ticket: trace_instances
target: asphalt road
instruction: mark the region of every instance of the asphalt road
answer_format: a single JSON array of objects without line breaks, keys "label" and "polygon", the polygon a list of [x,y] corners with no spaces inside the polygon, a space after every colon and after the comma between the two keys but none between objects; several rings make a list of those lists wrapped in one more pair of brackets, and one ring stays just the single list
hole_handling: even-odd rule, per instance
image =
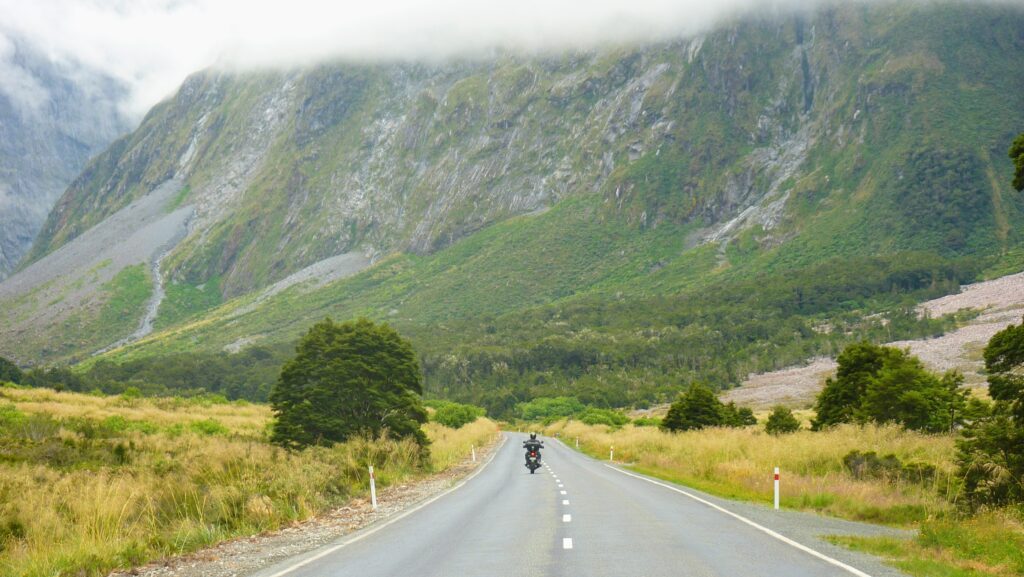
[{"label": "asphalt road", "polygon": [[463,485],[403,515],[258,573],[256,577],[395,576],[580,576],[807,577],[866,575],[873,577],[898,574],[865,557],[842,552],[800,533],[799,527],[815,526],[821,518],[776,512],[708,497],[691,490],[646,479],[608,466],[547,438],[543,458],[545,466],[531,476],[525,467],[521,442],[526,435],[509,434],[503,447]]}]

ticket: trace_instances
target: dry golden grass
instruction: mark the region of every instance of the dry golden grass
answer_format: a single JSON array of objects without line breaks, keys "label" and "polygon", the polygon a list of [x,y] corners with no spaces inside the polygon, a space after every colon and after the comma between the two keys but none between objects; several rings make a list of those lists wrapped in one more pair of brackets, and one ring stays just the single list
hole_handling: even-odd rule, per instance
[{"label": "dry golden grass", "polygon": [[429,423],[424,427],[432,443],[431,448],[431,460],[433,469],[439,471],[444,470],[464,460],[471,452],[473,445],[478,449],[493,442],[500,433],[498,426],[492,421],[488,419],[479,419],[458,429],[452,429],[433,422]]},{"label": "dry golden grass", "polygon": [[[765,502],[771,502],[773,491],[773,467],[781,467],[783,504],[788,507],[816,510],[849,518],[902,524],[949,513],[952,507],[946,497],[955,487],[955,437],[925,435],[890,426],[844,426],[825,432],[802,431],[791,435],[773,436],[753,427],[740,429],[720,428],[680,433],[667,433],[652,427],[627,427],[617,430],[570,421],[557,423],[547,429],[550,434],[558,433],[570,446],[578,436],[582,449],[606,460],[613,444],[616,461],[630,463],[640,470],[685,483],[720,495]],[[881,455],[894,454],[903,462],[922,462],[936,466],[935,482],[925,484],[889,479],[857,480],[844,468],[843,457],[854,450],[874,451]]]},{"label": "dry golden grass", "polygon": [[[132,566],[157,557],[187,552],[229,537],[252,534],[310,517],[366,491],[368,464],[374,464],[381,485],[405,481],[432,470],[442,470],[467,457],[470,445],[492,441],[498,427],[484,418],[455,432],[433,423],[425,427],[432,442],[432,461],[424,466],[417,446],[409,441],[357,439],[331,448],[314,448],[292,453],[266,443],[264,434],[271,415],[266,406],[243,404],[203,405],[169,399],[119,399],[49,391],[0,388],[0,405],[14,404],[24,415],[44,415],[38,440],[0,435],[0,576],[105,575],[111,568]],[[147,426],[142,429],[94,429],[112,416]],[[211,434],[187,425],[212,419],[227,427]]]},{"label": "dry golden grass", "polygon": [[21,411],[31,414],[45,414],[59,420],[69,418],[82,418],[100,420],[113,416],[120,416],[128,420],[148,422],[163,427],[211,419],[215,419],[234,433],[246,435],[261,435],[271,417],[270,406],[243,402],[219,404],[176,398],[149,398],[127,399],[120,396],[96,396],[54,391],[49,389],[21,389],[0,387],[0,400],[5,399],[15,404]]}]

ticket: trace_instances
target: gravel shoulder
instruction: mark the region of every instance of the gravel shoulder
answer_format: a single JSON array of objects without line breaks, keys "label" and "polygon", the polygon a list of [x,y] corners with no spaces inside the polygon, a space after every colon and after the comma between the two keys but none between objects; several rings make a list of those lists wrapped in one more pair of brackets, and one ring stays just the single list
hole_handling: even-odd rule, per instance
[{"label": "gravel shoulder", "polygon": [[378,490],[378,510],[373,510],[368,496],[354,498],[346,504],[317,517],[271,532],[229,540],[191,554],[159,560],[143,567],[112,572],[109,577],[139,576],[144,577],[241,577],[253,574],[280,561],[314,550],[340,538],[393,517],[426,500],[447,490],[478,468],[484,465],[502,442],[497,440],[491,444],[478,450],[476,463],[469,458],[448,470],[406,483]]}]

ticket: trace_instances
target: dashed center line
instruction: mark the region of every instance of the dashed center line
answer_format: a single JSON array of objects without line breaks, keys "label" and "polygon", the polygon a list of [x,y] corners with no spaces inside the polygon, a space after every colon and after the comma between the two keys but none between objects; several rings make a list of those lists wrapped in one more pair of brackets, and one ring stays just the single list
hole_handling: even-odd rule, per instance
[{"label": "dashed center line", "polygon": [[572,518],[571,514],[563,514],[562,519],[563,522],[566,523],[571,522]]},{"label": "dashed center line", "polygon": [[563,549],[572,549],[573,547],[573,542],[572,538],[563,538]]},{"label": "dashed center line", "polygon": [[563,495],[567,495],[567,491],[563,490],[559,492]]},{"label": "dashed center line", "polygon": [[569,500],[565,499],[567,500],[563,500],[562,503],[564,505],[568,505],[570,504]]}]

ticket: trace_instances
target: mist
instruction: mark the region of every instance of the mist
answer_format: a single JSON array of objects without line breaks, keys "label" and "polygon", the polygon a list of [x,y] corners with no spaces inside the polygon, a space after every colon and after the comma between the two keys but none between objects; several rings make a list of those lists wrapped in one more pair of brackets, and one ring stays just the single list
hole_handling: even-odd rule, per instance
[{"label": "mist", "polygon": [[0,0],[0,90],[21,95],[25,101],[37,96],[30,78],[12,69],[3,37],[19,37],[53,60],[87,67],[101,72],[128,87],[123,110],[137,118],[158,101],[172,93],[189,73],[211,66],[245,69],[306,65],[327,60],[441,60],[453,57],[471,57],[502,50],[531,53],[594,48],[611,44],[640,43],[698,34],[726,19],[741,13],[789,11],[816,7],[830,0],[526,0],[390,0],[364,1],[292,0],[274,3],[235,0]]}]

